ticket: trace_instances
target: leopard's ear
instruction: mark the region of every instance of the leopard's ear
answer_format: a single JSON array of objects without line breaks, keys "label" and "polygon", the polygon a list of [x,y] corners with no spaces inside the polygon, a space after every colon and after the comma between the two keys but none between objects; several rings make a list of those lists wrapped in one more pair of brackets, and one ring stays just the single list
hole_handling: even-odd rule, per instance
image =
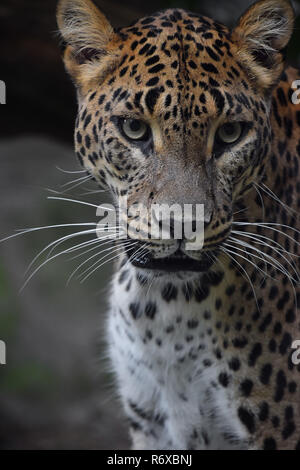
[{"label": "leopard's ear", "polygon": [[271,89],[277,83],[284,68],[285,49],[291,37],[293,29],[295,15],[290,0],[261,0],[250,7],[240,18],[237,26],[233,32],[232,37],[237,46],[237,52],[239,60],[249,72],[249,76],[256,80],[261,88],[266,91]]},{"label": "leopard's ear", "polygon": [[99,59],[103,58],[105,63],[105,58],[109,53],[108,45],[112,40],[114,36],[114,30],[106,18],[94,4],[91,0],[60,0],[57,9],[57,23],[62,36],[67,46],[64,53],[64,60],[66,68],[75,81],[80,84],[84,74],[86,79],[93,74],[93,67],[95,70],[95,64],[99,64]]}]

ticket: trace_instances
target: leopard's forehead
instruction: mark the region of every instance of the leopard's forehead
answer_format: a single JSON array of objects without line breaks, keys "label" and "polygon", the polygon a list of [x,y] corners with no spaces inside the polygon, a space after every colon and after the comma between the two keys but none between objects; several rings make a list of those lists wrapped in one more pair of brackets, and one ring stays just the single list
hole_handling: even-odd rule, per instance
[{"label": "leopard's forehead", "polygon": [[[167,9],[169,10],[160,11],[138,20],[129,27],[123,28],[118,31],[125,40],[131,36],[136,36],[136,39],[139,43],[139,38],[156,39],[156,43],[162,39],[168,41],[175,39],[181,40],[183,43],[185,40],[204,41],[215,38],[221,40],[227,37],[228,38],[230,33],[227,27],[207,17],[180,9]],[[220,42],[215,45],[220,47]]]},{"label": "leopard's forehead", "polygon": [[[97,97],[90,104],[104,105],[106,112],[113,110],[120,113],[124,112],[141,114],[149,118],[163,116],[167,121],[170,113],[174,113],[173,118],[188,119],[194,116],[198,121],[202,116],[205,122],[208,116],[214,117],[222,114],[226,105],[226,112],[241,113],[242,108],[249,108],[249,102],[244,95],[256,97],[245,71],[234,55],[236,47],[235,43],[231,41],[230,32],[227,27],[217,23],[211,19],[182,10],[170,9],[141,19],[129,27],[119,29],[114,44],[114,50],[118,49],[118,60],[101,85],[89,90],[88,98],[97,91]],[[195,121],[194,126],[199,127]]]},{"label": "leopard's forehead", "polygon": [[[129,27],[118,31],[121,41],[119,48],[121,52],[121,60],[119,66],[119,78],[125,76],[127,80],[133,77],[137,85],[154,86],[161,80],[165,78],[180,77],[184,81],[195,80],[211,76],[211,86],[218,86],[217,79],[226,81],[229,86],[239,74],[238,69],[231,70],[227,58],[234,58],[231,50],[234,46],[230,39],[230,31],[224,26],[219,24],[208,18],[181,10],[166,10],[142,19]],[[179,82],[179,90],[184,86]]]}]

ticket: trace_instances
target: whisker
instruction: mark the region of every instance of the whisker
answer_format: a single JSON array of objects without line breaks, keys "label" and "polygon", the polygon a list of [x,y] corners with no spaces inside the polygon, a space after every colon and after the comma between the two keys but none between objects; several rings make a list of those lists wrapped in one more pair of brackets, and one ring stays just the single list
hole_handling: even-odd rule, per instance
[{"label": "whisker", "polygon": [[255,183],[253,183],[257,186],[276,202],[284,208],[285,208],[288,213],[292,216],[297,216],[300,214],[292,208],[291,208],[286,204],[269,188],[263,183],[261,184],[263,185],[259,185]]},{"label": "whisker", "polygon": [[87,175],[82,177],[81,177],[71,181],[63,184],[61,187],[63,188],[71,185],[75,183],[80,182],[87,180],[89,180],[93,177],[91,175]]},{"label": "whisker", "polygon": [[[290,256],[295,256],[293,257],[299,258],[299,255],[296,254],[288,251],[282,245],[271,238],[263,235],[252,232],[251,232],[232,230],[231,234],[232,233],[243,236],[255,239],[258,241],[257,237],[265,239],[271,242],[275,245],[278,246],[278,250],[282,251]],[[273,248],[271,245],[267,244],[268,247]]]},{"label": "whisker", "polygon": [[109,210],[113,211],[113,209],[111,208],[106,207],[89,203],[85,201],[81,201],[68,198],[54,197],[50,196],[46,198],[52,200],[57,200],[69,202],[85,205],[96,208],[104,208],[105,210]]},{"label": "whisker", "polygon": [[291,230],[299,234],[300,234],[300,231],[290,226],[283,224],[274,223],[260,222],[233,222],[234,225],[238,225],[243,226],[247,225],[258,226],[272,230],[279,233],[288,238],[300,246],[300,243],[298,242],[293,238],[282,231],[272,227],[275,226],[280,226]]},{"label": "whisker", "polygon": [[146,243],[143,244],[145,245],[143,245],[135,252],[128,258],[127,262],[124,267],[125,270],[127,267],[134,258],[135,260],[135,258],[140,252],[140,250],[144,250],[144,249],[146,245]]},{"label": "whisker", "polygon": [[86,170],[78,170],[76,171],[72,170],[74,171],[65,170],[61,168],[58,166],[56,166],[56,169],[64,173],[69,174],[73,174],[86,173]]},{"label": "whisker", "polygon": [[[23,285],[20,290],[21,293],[35,274],[42,269],[42,267],[59,256],[60,256],[67,253],[72,252],[73,249],[74,251],[74,247],[72,247],[68,249],[54,255],[50,258],[45,260],[41,265],[36,268],[33,272],[27,279]],[[94,233],[94,231],[91,231],[91,233]],[[88,234],[88,231],[87,232]]]},{"label": "whisker", "polygon": [[262,206],[262,218],[264,221],[265,217],[265,207],[263,198],[260,191],[259,190],[258,188],[254,183],[253,186],[260,198],[260,199]]},{"label": "whisker", "polygon": [[[284,274],[289,281],[292,287],[294,295],[295,301],[295,305],[297,305],[297,299],[295,287],[293,283],[293,282],[297,284],[299,283],[299,275],[297,271],[294,273],[298,276],[298,280],[294,278],[284,266],[272,257],[256,249],[250,245],[248,244],[243,245],[245,244],[239,243],[243,246],[247,245],[247,247],[254,250],[259,252],[264,258],[265,262],[269,264],[276,270]],[[250,256],[262,259],[252,253],[247,252]],[[270,258],[273,262],[272,264],[269,260]],[[236,246],[235,249],[239,250]],[[239,239],[238,242],[240,242]]]},{"label": "whisker", "polygon": [[[72,273],[71,278],[75,275],[76,272],[78,272],[79,268],[86,264],[87,262],[96,257],[103,254],[105,252],[110,250],[110,252],[107,256],[114,253],[116,250],[117,252],[120,247],[120,245],[118,245],[113,248],[111,246],[103,250],[102,249],[93,255],[87,260],[82,263],[81,263],[80,267],[76,268],[75,272]],[[98,269],[98,265],[105,257],[100,256],[100,259],[96,260],[95,262],[79,275],[78,279],[83,276],[90,271],[96,266],[96,269]],[[129,245],[133,242],[129,241],[125,243],[124,242],[123,247],[129,246]],[[106,244],[112,242],[112,240],[108,240],[110,241],[105,242],[101,247]]]},{"label": "whisker", "polygon": [[63,224],[51,225],[39,227],[24,229],[19,229],[15,230],[19,233],[17,233],[9,236],[0,240],[0,243],[4,242],[12,238],[13,238],[29,233],[40,230],[44,230],[52,228],[62,228],[66,227],[83,226],[95,226],[98,224],[94,223],[77,223],[75,224]]},{"label": "whisker", "polygon": [[[238,254],[227,249],[223,247],[221,247],[221,250],[230,258],[235,262],[244,273],[245,274],[252,289],[256,304],[259,311],[260,311],[256,292],[254,288],[254,286],[249,275],[246,270],[232,255],[235,255],[245,259],[248,263],[249,261],[249,260]],[[257,267],[254,263],[250,263],[253,264],[256,269]]]},{"label": "whisker", "polygon": [[[82,283],[86,281],[93,273],[105,264],[112,261],[116,258],[120,256],[122,253],[124,248],[123,246],[119,246],[114,252],[115,254],[115,252],[120,250],[120,253],[108,259],[104,262],[103,262],[99,265],[98,265],[90,272],[80,281]],[[100,261],[101,261],[105,258],[110,255],[110,253],[102,257]]]},{"label": "whisker", "polygon": [[[101,250],[88,258],[84,261],[72,272],[67,281],[67,285],[68,285],[77,272],[81,269],[81,267],[88,263],[91,259],[93,259],[98,256],[107,251],[112,249],[113,248],[109,247],[107,249]],[[101,244],[101,247],[103,247],[103,245],[106,245],[112,242],[114,240],[108,240]],[[87,252],[88,252],[97,248],[99,247],[97,245],[95,248],[94,246],[91,250],[87,250]],[[82,273],[83,276],[91,267],[90,266],[87,270]],[[98,259],[96,263],[100,262],[99,261]],[[91,266],[93,267],[95,264]]]},{"label": "whisker", "polygon": [[[288,278],[290,278],[290,273],[278,262],[271,257],[275,264],[273,264],[270,260],[266,259],[266,255],[261,253],[260,251],[256,249],[263,257],[261,257],[255,254],[251,253],[250,253],[244,249],[239,248],[226,242],[225,245],[235,249],[236,250],[241,251],[249,255],[250,256],[260,260],[268,264],[278,271],[285,275]],[[268,273],[264,273],[273,280],[277,280],[277,279],[273,277]],[[257,265],[256,267],[262,272],[264,272]],[[295,282],[297,283],[297,281],[291,277],[294,281]],[[240,244],[241,246],[245,246],[241,243]],[[249,247],[254,248],[251,245]],[[249,259],[248,262],[250,262]]]},{"label": "whisker", "polygon": [[[268,258],[273,260],[273,262],[275,262],[282,266],[280,262],[271,256],[254,247],[246,242],[237,239],[233,237],[230,237],[231,240],[240,244],[250,249],[255,251]],[[298,281],[294,280],[295,282],[299,282],[299,274],[295,268],[288,259],[285,258],[282,253],[279,252],[276,248],[272,247],[272,249],[282,257],[288,264],[291,267],[298,278]],[[266,246],[270,246],[264,242],[260,242],[260,243],[265,245]]]},{"label": "whisker", "polygon": [[[111,239],[113,239],[117,238],[116,236],[118,232],[117,231],[116,227],[112,227],[108,229],[106,228],[101,228],[101,230],[98,226],[95,231],[96,236],[97,235],[96,239],[99,241],[103,240],[103,235],[106,234],[113,236],[114,234],[114,238]],[[49,257],[54,250],[64,242],[64,239],[61,239],[51,243],[54,244],[54,245],[49,252],[47,256]],[[101,235],[101,236],[98,235],[102,234]]]}]

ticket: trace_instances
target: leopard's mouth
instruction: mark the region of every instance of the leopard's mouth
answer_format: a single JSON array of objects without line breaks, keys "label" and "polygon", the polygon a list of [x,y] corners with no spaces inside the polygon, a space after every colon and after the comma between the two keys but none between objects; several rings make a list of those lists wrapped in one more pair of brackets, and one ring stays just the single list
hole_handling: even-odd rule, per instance
[{"label": "leopard's mouth", "polygon": [[[141,269],[169,272],[182,272],[186,271],[199,272],[205,272],[214,264],[214,257],[212,252],[208,253],[204,252],[199,260],[194,259],[188,256],[179,249],[176,252],[169,256],[161,258],[154,258],[153,254],[148,251],[139,255],[132,257],[131,262],[132,265]],[[131,254],[128,251],[126,255],[130,258]]]}]

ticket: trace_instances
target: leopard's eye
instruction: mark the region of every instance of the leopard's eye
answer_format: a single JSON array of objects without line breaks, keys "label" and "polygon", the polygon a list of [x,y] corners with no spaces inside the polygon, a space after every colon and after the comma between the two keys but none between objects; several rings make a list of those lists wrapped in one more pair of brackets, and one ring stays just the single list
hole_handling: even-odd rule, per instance
[{"label": "leopard's eye", "polygon": [[138,141],[145,140],[148,138],[149,134],[149,126],[145,123],[143,121],[135,119],[123,119],[122,123],[121,124],[122,130],[126,137],[132,140]]},{"label": "leopard's eye", "polygon": [[219,141],[220,142],[224,144],[231,144],[237,141],[240,137],[242,133],[242,127],[241,123],[237,122],[233,122],[231,123],[226,123],[219,128],[217,132],[217,137]]}]

